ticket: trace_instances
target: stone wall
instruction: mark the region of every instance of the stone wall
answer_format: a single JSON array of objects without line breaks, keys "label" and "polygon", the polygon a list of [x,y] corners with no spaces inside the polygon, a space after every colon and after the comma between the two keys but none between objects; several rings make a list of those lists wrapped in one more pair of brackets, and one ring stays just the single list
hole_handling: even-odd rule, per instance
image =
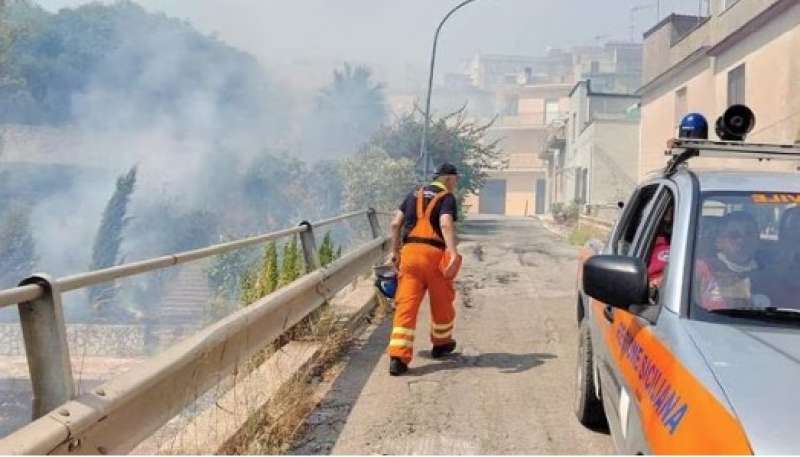
[{"label": "stone wall", "polygon": [[[140,357],[145,355],[146,330],[144,326],[138,325],[107,325],[73,324],[67,326],[67,337],[71,355],[77,355],[126,358],[131,357]],[[25,351],[20,324],[0,324],[0,356],[20,356],[25,355]]]}]

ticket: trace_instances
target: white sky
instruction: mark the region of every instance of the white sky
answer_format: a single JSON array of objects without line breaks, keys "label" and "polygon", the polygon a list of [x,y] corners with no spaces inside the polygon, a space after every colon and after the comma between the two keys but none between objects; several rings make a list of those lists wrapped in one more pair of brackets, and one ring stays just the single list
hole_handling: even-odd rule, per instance
[{"label": "white sky", "polygon": [[[452,0],[134,0],[150,10],[185,19],[204,33],[215,33],[226,42],[251,53],[283,78],[295,78],[298,72],[318,73],[322,67],[331,67],[344,61],[369,64],[376,68],[379,77],[397,83],[424,81],[434,28],[443,15],[459,1]],[[656,0],[478,0],[460,11],[448,21],[440,39],[438,67],[441,72],[457,70],[460,64],[479,52],[539,55],[549,46],[564,46],[599,43],[613,39],[630,39],[632,24],[635,38],[639,40],[643,31],[656,23]],[[670,12],[697,13],[700,0],[660,0],[662,16]],[[87,0],[35,0],[52,12],[62,7],[83,4]],[[632,13],[633,6],[647,7]],[[330,77],[327,70],[322,79]]]}]

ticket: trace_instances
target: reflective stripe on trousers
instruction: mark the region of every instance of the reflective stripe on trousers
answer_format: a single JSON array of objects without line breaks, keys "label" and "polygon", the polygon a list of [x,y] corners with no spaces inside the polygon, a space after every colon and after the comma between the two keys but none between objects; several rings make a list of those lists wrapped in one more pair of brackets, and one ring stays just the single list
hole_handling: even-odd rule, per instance
[{"label": "reflective stripe on trousers", "polygon": [[413,359],[413,344],[419,307],[427,290],[430,298],[431,312],[431,341],[435,346],[452,342],[455,314],[454,304],[455,292],[452,280],[445,279],[439,267],[444,251],[427,245],[410,243],[402,248],[398,289],[395,300],[396,307],[392,332],[388,352],[391,357],[397,357],[408,363]]}]

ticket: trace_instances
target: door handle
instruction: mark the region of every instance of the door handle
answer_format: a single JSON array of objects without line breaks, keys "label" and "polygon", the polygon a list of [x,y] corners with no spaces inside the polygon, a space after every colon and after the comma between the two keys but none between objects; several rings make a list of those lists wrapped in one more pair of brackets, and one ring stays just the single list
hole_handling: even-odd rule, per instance
[{"label": "door handle", "polygon": [[606,305],[603,310],[603,314],[606,320],[613,323],[614,320],[613,307],[609,305]]}]

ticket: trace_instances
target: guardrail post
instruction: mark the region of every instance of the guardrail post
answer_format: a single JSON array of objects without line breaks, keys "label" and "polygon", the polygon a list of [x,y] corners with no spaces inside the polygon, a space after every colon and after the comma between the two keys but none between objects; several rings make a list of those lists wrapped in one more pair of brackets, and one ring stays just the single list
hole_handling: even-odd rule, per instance
[{"label": "guardrail post", "polygon": [[368,219],[372,233],[373,239],[377,239],[382,235],[380,226],[378,221],[377,214],[376,210],[373,208],[369,208],[367,214]]},{"label": "guardrail post", "polygon": [[44,294],[38,299],[18,305],[33,393],[33,419],[37,419],[70,400],[74,397],[74,387],[60,291],[56,283],[47,275],[39,274],[23,280],[20,285],[36,284],[43,288]]},{"label": "guardrail post", "polygon": [[321,266],[312,224],[306,220],[298,224],[307,228],[308,229],[300,233],[300,237],[307,273],[320,268]]}]

